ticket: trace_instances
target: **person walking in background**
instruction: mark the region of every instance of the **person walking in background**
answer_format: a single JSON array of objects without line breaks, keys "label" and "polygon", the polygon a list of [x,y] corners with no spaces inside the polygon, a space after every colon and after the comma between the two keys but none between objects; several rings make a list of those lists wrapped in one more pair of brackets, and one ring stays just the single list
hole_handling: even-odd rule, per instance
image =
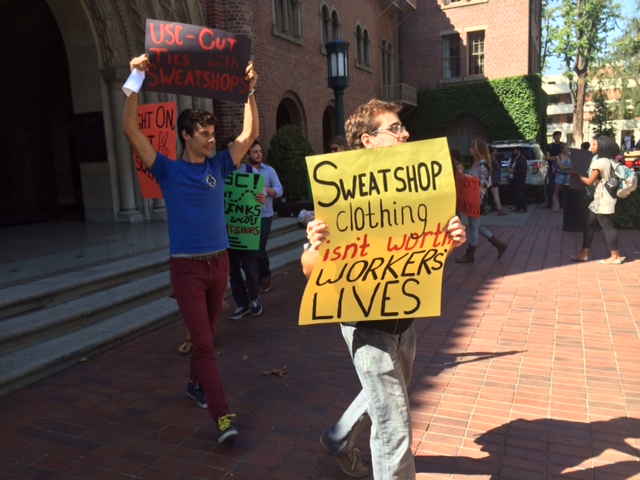
[{"label": "person walking in background", "polygon": [[555,176],[557,169],[557,159],[561,152],[561,145],[560,140],[562,133],[559,131],[555,131],[552,136],[553,142],[548,145],[545,151],[545,156],[548,163],[547,178],[546,203],[543,209],[552,208],[553,204],[553,194],[555,187]]},{"label": "person walking in background", "polygon": [[334,136],[329,143],[329,150],[331,153],[335,153],[344,151],[349,150],[347,142],[345,138],[341,136]]},{"label": "person walking in background", "polygon": [[[398,320],[378,320],[341,324],[341,330],[362,387],[360,392],[338,421],[321,435],[320,443],[329,452],[334,455],[341,469],[347,474],[354,477],[364,477],[368,475],[368,469],[360,458],[360,452],[355,446],[360,435],[371,425],[370,445],[374,479],[379,480],[414,480],[416,475],[412,446],[412,428],[407,387],[410,381],[416,346],[416,334],[412,319]],[[345,125],[348,142],[353,149],[376,148],[401,144],[407,141],[409,134],[399,120],[398,113],[401,107],[395,104],[374,99],[356,109]],[[330,227],[321,220],[312,220],[307,226],[308,247],[302,254],[301,261],[304,274],[309,277],[317,260],[320,248],[327,242]],[[454,248],[465,242],[465,228],[455,216],[449,222],[445,233]]]},{"label": "person walking in background", "polygon": [[620,256],[617,232],[613,224],[613,219],[617,199],[609,195],[605,186],[610,177],[611,167],[611,160],[617,156],[620,150],[618,146],[611,138],[604,136],[598,136],[592,141],[591,150],[594,156],[587,173],[587,177],[582,176],[575,170],[571,169],[571,175],[577,178],[588,187],[596,185],[593,200],[588,207],[584,223],[583,241],[582,248],[577,254],[568,256],[575,261],[586,261],[590,260],[591,245],[595,234],[595,224],[598,223],[604,233],[607,245],[611,252],[610,257],[599,262],[603,264],[621,264],[626,259]]},{"label": "person walking in background", "polygon": [[452,162],[453,170],[454,168],[454,173],[464,173],[464,165],[462,157],[460,151],[456,149],[451,149],[450,151],[450,155]]},{"label": "person walking in background", "polygon": [[520,146],[516,146],[512,157],[513,161],[512,173],[513,177],[512,181],[515,205],[515,213],[527,213],[527,204],[525,190],[525,185],[528,168],[528,164],[526,159]]},{"label": "person walking in background", "polygon": [[[491,184],[491,170],[488,161],[490,157],[489,151],[486,143],[480,139],[476,139],[471,142],[470,153],[474,160],[469,172],[465,175],[478,178],[479,184],[480,205],[486,204],[487,191]],[[461,257],[454,259],[458,263],[473,263],[475,259],[475,254],[480,234],[487,238],[490,242],[497,250],[500,259],[507,248],[507,244],[503,243],[488,230],[480,225],[481,219],[479,218],[468,217],[468,245],[466,253]]]},{"label": "person walking in background", "polygon": [[566,143],[561,143],[561,152],[558,157],[557,166],[558,168],[556,173],[555,186],[553,200],[553,211],[558,212],[560,208],[559,196],[562,189],[569,186],[570,182],[571,163],[570,152],[570,146]]},{"label": "person walking in background", "polygon": [[[177,129],[183,150],[180,158],[174,161],[155,151],[146,136],[138,128],[138,93],[131,93],[125,101],[122,130],[132,148],[160,185],[167,207],[170,248],[170,273],[175,297],[192,342],[192,347],[187,395],[203,408],[207,408],[216,425],[219,443],[229,442],[239,433],[231,420],[236,416],[230,413],[216,359],[213,343],[217,323],[229,277],[228,241],[224,211],[224,180],[241,162],[244,154],[259,135],[259,120],[254,92],[258,76],[250,61],[246,71],[249,93],[244,112],[244,129],[228,150],[212,157],[215,142],[214,129],[215,119],[210,112],[186,109],[177,118]],[[144,54],[130,61],[130,69],[148,70],[149,58]]]},{"label": "person walking in background", "polygon": [[491,161],[491,188],[490,186],[491,198],[493,199],[494,211],[497,211],[497,214],[501,216],[508,215],[508,213],[503,210],[500,198],[499,190],[500,176],[501,164],[497,157],[497,148],[492,148],[490,153]]},{"label": "person walking in background", "polygon": [[[230,320],[237,320],[250,313],[254,316],[258,316],[262,314],[263,308],[259,295],[260,291],[258,272],[257,250],[236,249],[228,248],[229,262],[230,285],[233,297],[237,307],[230,315]],[[236,169],[249,173],[259,175],[258,171],[250,165],[243,163]],[[220,151],[225,150],[235,141],[236,137],[228,137],[222,142]],[[256,202],[262,206],[265,200],[264,192],[255,195]]]},{"label": "person walking in background", "polygon": [[260,174],[264,176],[264,185],[265,201],[262,207],[261,228],[260,246],[258,252],[258,273],[260,285],[260,292],[265,293],[271,289],[271,272],[268,254],[266,248],[274,214],[273,199],[282,197],[284,191],[282,185],[274,168],[263,163],[262,148],[259,142],[256,140],[248,151],[246,158],[247,163],[256,169]]},{"label": "person walking in background", "polygon": [[632,137],[630,131],[629,133],[628,131],[623,140],[624,150],[626,152],[632,151],[631,150],[633,143]]}]

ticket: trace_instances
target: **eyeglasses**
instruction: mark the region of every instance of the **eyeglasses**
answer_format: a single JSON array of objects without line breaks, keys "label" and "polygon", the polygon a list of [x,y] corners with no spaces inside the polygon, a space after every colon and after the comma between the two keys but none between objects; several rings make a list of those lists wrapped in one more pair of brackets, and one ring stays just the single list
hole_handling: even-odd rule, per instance
[{"label": "eyeglasses", "polygon": [[331,147],[330,148],[331,152],[336,152],[340,151],[340,147],[338,146],[333,146]]},{"label": "eyeglasses", "polygon": [[370,135],[374,136],[378,134],[379,133],[383,133],[387,131],[392,132],[392,134],[397,136],[404,132],[406,132],[406,128],[404,125],[400,124],[393,124],[389,126],[370,133]]}]

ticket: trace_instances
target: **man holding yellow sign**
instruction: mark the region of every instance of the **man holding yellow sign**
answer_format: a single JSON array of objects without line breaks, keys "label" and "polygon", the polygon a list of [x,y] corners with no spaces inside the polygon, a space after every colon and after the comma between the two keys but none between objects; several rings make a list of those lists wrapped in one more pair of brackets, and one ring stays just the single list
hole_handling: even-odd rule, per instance
[{"label": "man holding yellow sign", "polygon": [[[415,465],[411,449],[412,437],[409,400],[407,390],[415,355],[416,339],[413,317],[439,315],[442,272],[446,255],[466,241],[465,228],[453,213],[455,209],[455,189],[447,142],[442,139],[404,145],[410,135],[398,119],[399,105],[372,99],[358,108],[345,124],[347,140],[353,150],[338,155],[345,161],[335,161],[336,154],[307,159],[316,203],[316,219],[307,225],[308,243],[301,259],[303,271],[310,280],[301,304],[300,324],[339,323],[363,389],[336,424],[324,432],[320,439],[322,446],[335,456],[342,470],[350,476],[361,477],[368,475],[368,469],[362,462],[355,446],[361,433],[371,424],[370,444],[374,479],[415,479]],[[446,207],[429,210],[441,201]],[[433,285],[438,298],[429,289]],[[393,149],[379,148],[396,145]],[[365,152],[361,149],[377,149]]]}]

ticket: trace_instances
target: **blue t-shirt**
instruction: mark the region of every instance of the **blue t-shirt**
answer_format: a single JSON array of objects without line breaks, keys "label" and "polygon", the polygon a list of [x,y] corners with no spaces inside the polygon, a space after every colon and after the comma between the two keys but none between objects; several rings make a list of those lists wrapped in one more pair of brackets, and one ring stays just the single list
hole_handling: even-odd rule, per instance
[{"label": "blue t-shirt", "polygon": [[224,210],[224,179],[236,169],[229,153],[226,149],[216,156],[206,159],[204,163],[193,164],[180,159],[173,161],[158,152],[151,171],[161,188],[167,206],[170,248],[171,255],[201,255],[224,250],[229,247]]}]

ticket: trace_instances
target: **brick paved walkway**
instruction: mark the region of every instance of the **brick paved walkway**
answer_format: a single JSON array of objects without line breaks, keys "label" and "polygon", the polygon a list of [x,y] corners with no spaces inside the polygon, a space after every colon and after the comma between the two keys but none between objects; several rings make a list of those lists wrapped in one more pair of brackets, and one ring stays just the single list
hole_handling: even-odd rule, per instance
[{"label": "brick paved walkway", "polygon": [[[497,225],[488,227],[510,245],[501,261],[485,240],[481,240],[475,265],[446,264],[442,318],[416,321],[419,345],[410,392],[418,479],[640,479],[640,337],[640,231],[620,231],[621,248],[630,261],[620,266],[569,262],[567,255],[578,250],[582,234],[562,231],[561,215],[536,208],[524,226]],[[335,420],[358,391],[358,382],[337,326],[296,326],[299,301],[305,281],[296,267],[274,279],[274,289],[263,297],[265,312],[261,317],[221,322],[216,344],[231,410],[236,413],[240,436],[232,446],[214,446],[214,429],[206,413],[184,395],[188,360],[174,353],[185,334],[180,323],[169,325],[0,399],[0,477],[14,479],[129,479],[338,480],[347,478],[317,442],[320,432]],[[596,235],[595,258],[607,256],[602,234]],[[280,377],[262,373],[286,365],[290,373]],[[360,446],[368,462],[367,439]]]}]

